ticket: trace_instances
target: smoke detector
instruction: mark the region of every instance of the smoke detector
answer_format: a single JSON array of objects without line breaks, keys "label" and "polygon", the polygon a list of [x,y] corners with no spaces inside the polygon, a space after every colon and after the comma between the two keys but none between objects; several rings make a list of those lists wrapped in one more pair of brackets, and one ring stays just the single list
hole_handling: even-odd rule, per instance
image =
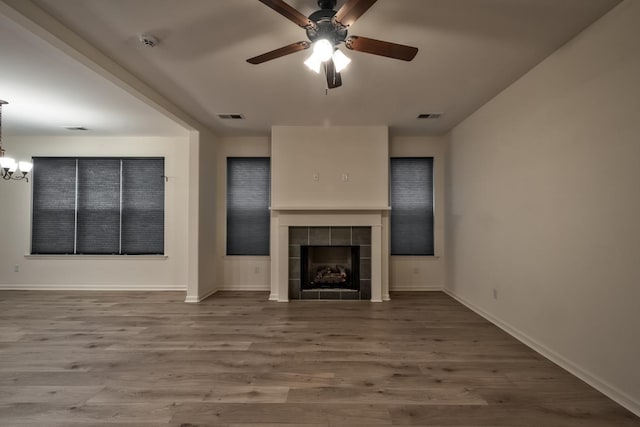
[{"label": "smoke detector", "polygon": [[155,36],[147,34],[142,34],[139,36],[139,40],[144,46],[151,47],[155,47],[159,42],[159,41]]}]

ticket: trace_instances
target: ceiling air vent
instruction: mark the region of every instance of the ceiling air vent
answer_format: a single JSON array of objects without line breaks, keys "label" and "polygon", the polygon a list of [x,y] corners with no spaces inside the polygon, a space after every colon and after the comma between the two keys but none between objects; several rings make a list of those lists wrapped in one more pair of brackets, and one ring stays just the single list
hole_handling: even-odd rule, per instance
[{"label": "ceiling air vent", "polygon": [[88,131],[89,129],[85,127],[81,126],[68,126],[63,128],[72,131]]},{"label": "ceiling air vent", "polygon": [[230,113],[227,113],[223,114],[217,114],[218,118],[225,120],[244,120],[245,118],[243,114]]},{"label": "ceiling air vent", "polygon": [[419,114],[417,118],[420,119],[437,119],[441,117],[443,113],[425,113],[423,114]]}]

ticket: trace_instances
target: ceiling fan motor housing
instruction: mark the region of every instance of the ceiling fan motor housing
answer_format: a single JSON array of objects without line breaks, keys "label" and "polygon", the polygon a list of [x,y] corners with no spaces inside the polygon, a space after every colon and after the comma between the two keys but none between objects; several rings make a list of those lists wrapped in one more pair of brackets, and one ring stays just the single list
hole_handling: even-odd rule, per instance
[{"label": "ceiling fan motor housing", "polygon": [[330,10],[334,9],[337,3],[337,0],[318,0],[317,2],[318,6],[322,9],[330,9]]},{"label": "ceiling fan motor housing", "polygon": [[324,3],[332,4],[331,9],[323,8],[313,13],[309,17],[309,19],[316,23],[316,28],[311,28],[306,30],[307,36],[311,42],[321,39],[326,39],[335,46],[345,41],[347,36],[347,29],[333,22],[332,19],[337,12],[333,8],[335,5],[335,1],[324,2],[320,0],[317,2],[322,8]]}]

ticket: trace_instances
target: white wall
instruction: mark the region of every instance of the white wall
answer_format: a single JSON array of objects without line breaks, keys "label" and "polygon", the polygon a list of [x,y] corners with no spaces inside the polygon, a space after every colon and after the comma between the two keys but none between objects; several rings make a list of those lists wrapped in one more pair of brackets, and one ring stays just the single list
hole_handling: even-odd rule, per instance
[{"label": "white wall", "polygon": [[218,190],[216,183],[218,176],[218,161],[219,137],[205,130],[201,130],[198,134],[198,195],[198,220],[197,224],[198,252],[198,280],[197,300],[200,301],[218,290],[220,285],[217,279],[217,264],[211,260],[217,258],[217,236],[219,232],[217,225]]},{"label": "white wall", "polygon": [[640,47],[640,1],[627,0],[539,65],[451,131],[447,183],[448,291],[640,415],[640,314],[640,190]]},{"label": "white wall", "polygon": [[216,227],[217,231],[216,246],[217,283],[221,289],[232,290],[261,290],[268,291],[270,287],[270,256],[226,256],[226,165],[228,157],[271,157],[270,139],[266,137],[227,137],[221,139],[217,157],[216,167],[217,171],[216,182],[217,204]]},{"label": "white wall", "polygon": [[[0,236],[0,289],[159,289],[186,289],[187,280],[188,202],[188,137],[164,138],[136,138],[39,137],[5,138],[3,143],[8,152],[16,158],[28,158],[32,156],[165,156],[165,172],[169,179],[166,185],[165,220],[165,249],[166,259],[129,256],[86,257],[70,256],[46,257],[25,257],[30,251],[31,182],[0,182],[1,223]],[[14,271],[17,265],[19,272]]]},{"label": "white wall", "polygon": [[[388,206],[388,128],[383,126],[359,127],[308,127],[274,126],[272,130],[272,207],[336,208],[373,207],[382,208]],[[348,174],[348,181],[343,180],[344,174]]]},{"label": "white wall", "polygon": [[[393,157],[434,157],[435,165],[435,188],[436,204],[435,227],[436,253],[434,257],[390,257],[389,283],[391,291],[412,291],[439,290],[444,287],[444,247],[445,243],[444,234],[444,187],[446,138],[442,137],[394,137],[389,144],[389,155]],[[217,281],[222,289],[235,290],[268,290],[270,279],[270,257],[251,257],[225,256],[226,240],[226,164],[226,157],[240,156],[269,157],[271,153],[270,139],[266,137],[228,137],[221,140],[216,166],[218,203],[217,208],[217,261],[218,268]],[[388,159],[384,169],[378,170],[378,174],[388,172]],[[362,167],[359,162],[355,167]]]},{"label": "white wall", "polygon": [[390,271],[389,286],[391,291],[413,291],[442,290],[444,286],[445,261],[445,158],[447,141],[445,137],[393,137],[390,144],[390,157],[434,157],[434,186],[435,208],[434,224],[435,256],[391,256],[389,266]]}]

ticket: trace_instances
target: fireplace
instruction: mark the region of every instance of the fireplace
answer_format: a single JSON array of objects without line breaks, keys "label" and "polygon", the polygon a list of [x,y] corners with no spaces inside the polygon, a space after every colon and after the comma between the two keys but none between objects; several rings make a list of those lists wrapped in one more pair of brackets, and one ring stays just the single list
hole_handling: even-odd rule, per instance
[{"label": "fireplace", "polygon": [[[387,274],[388,270],[388,240],[385,232],[388,228],[388,208],[338,209],[289,208],[272,207],[271,293],[269,299],[282,302],[293,300],[354,300],[378,302],[389,299]],[[343,288],[302,287],[302,254],[304,246],[313,247],[319,246],[340,247],[358,247],[358,260],[351,259],[352,270],[357,270],[359,281],[351,277],[352,284]],[[331,262],[330,264],[343,265],[338,262]],[[339,276],[341,271],[337,268]]]},{"label": "fireplace", "polygon": [[359,291],[360,287],[359,262],[360,254],[360,246],[313,246],[305,245],[300,247],[301,257],[301,269],[300,283],[302,291],[311,290],[346,290]]},{"label": "fireplace", "polygon": [[289,227],[288,257],[289,263],[288,275],[289,279],[288,298],[296,299],[371,300],[371,227],[326,226],[324,227]]}]

